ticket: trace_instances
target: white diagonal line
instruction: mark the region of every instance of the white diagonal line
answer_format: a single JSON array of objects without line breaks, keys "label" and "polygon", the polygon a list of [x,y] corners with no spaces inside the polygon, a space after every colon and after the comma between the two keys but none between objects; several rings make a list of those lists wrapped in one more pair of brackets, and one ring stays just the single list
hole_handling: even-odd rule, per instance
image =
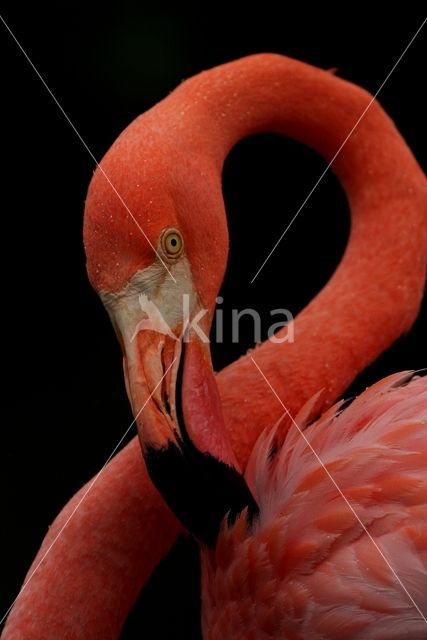
[{"label": "white diagonal line", "polygon": [[325,472],[362,528],[388,567],[398,583],[407,596],[411,603],[427,625],[427,619],[401,580],[383,552],[358,515],[354,508],[338,485],[334,478],[317,453],[304,433],[300,428],[263,372],[252,356],[250,356],[252,361],[265,381],[300,434]]},{"label": "white diagonal line", "polygon": [[32,68],[55,103],[94,162],[99,170],[102,174],[133,221],[142,234],[173,281],[176,282],[174,277],[158,252],[120,194],[105,171],[100,165],[89,147],[73,123],[32,61],[4,19],[0,14],[1,20],[11,36]]},{"label": "white diagonal line", "polygon": [[363,111],[354,125],[336,152],[332,159],[322,173],[302,203],[275,244],[255,274],[250,282],[251,285],[255,280],[290,228],[307,202],[310,198],[324,177],[363,118],[392,74],[395,70],[423,27],[427,19],[426,17],[403,51],[379,87],[366,107]]},{"label": "white diagonal line", "polygon": [[159,381],[137,414],[116,445],[104,464],[92,480],[81,498],[47,549],[26,581],[25,581],[18,594],[0,620],[0,624],[4,621],[13,606],[33,577],[46,557],[58,540],[66,527],[90,492],[104,470],[114,455],[128,433],[135,423],[141,413],[154,394],[173,365],[177,358],[177,355],[168,367]]}]

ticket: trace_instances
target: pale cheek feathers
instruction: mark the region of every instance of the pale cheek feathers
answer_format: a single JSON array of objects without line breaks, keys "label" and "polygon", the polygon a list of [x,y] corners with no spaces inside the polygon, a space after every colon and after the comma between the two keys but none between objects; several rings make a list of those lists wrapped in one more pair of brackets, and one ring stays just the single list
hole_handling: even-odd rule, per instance
[{"label": "pale cheek feathers", "polygon": [[196,302],[190,266],[187,259],[184,255],[180,260],[169,266],[170,276],[162,265],[157,261],[150,266],[136,273],[122,290],[117,293],[105,292],[100,292],[100,296],[114,324],[119,330],[124,340],[131,341],[138,327],[155,328],[163,333],[167,332],[168,328],[172,330],[183,322],[184,315],[189,311],[190,315],[194,310]]}]

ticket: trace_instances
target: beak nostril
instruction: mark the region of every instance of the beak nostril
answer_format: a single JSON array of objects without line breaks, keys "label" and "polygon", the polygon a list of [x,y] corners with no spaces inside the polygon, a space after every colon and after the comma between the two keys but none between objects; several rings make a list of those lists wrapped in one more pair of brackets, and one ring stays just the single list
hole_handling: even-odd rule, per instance
[{"label": "beak nostril", "polygon": [[165,388],[163,388],[162,396],[163,404],[165,411],[168,415],[171,419],[172,418],[171,413],[171,409],[169,399],[167,392]]},{"label": "beak nostril", "polygon": [[[169,398],[168,389],[168,377],[166,376],[163,380],[161,387],[161,394],[164,412],[172,420],[171,406]],[[164,377],[169,365],[166,358],[165,345],[164,341],[161,346],[160,356]]]}]

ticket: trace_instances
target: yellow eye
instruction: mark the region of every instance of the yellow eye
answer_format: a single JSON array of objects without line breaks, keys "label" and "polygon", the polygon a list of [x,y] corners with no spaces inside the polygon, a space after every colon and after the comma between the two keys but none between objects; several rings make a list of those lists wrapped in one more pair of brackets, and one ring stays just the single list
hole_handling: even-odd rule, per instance
[{"label": "yellow eye", "polygon": [[172,258],[176,258],[180,256],[183,250],[184,244],[181,234],[178,230],[173,228],[170,228],[163,231],[161,238],[161,246],[163,250],[167,257]]}]

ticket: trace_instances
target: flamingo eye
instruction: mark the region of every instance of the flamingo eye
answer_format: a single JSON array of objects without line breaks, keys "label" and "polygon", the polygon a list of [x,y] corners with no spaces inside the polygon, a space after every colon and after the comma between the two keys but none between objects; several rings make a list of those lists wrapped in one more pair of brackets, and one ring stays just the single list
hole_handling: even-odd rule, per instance
[{"label": "flamingo eye", "polygon": [[175,259],[179,257],[182,253],[184,247],[184,243],[181,234],[177,229],[173,228],[169,228],[164,230],[161,236],[160,243],[161,241],[161,247],[163,251],[167,257]]}]

